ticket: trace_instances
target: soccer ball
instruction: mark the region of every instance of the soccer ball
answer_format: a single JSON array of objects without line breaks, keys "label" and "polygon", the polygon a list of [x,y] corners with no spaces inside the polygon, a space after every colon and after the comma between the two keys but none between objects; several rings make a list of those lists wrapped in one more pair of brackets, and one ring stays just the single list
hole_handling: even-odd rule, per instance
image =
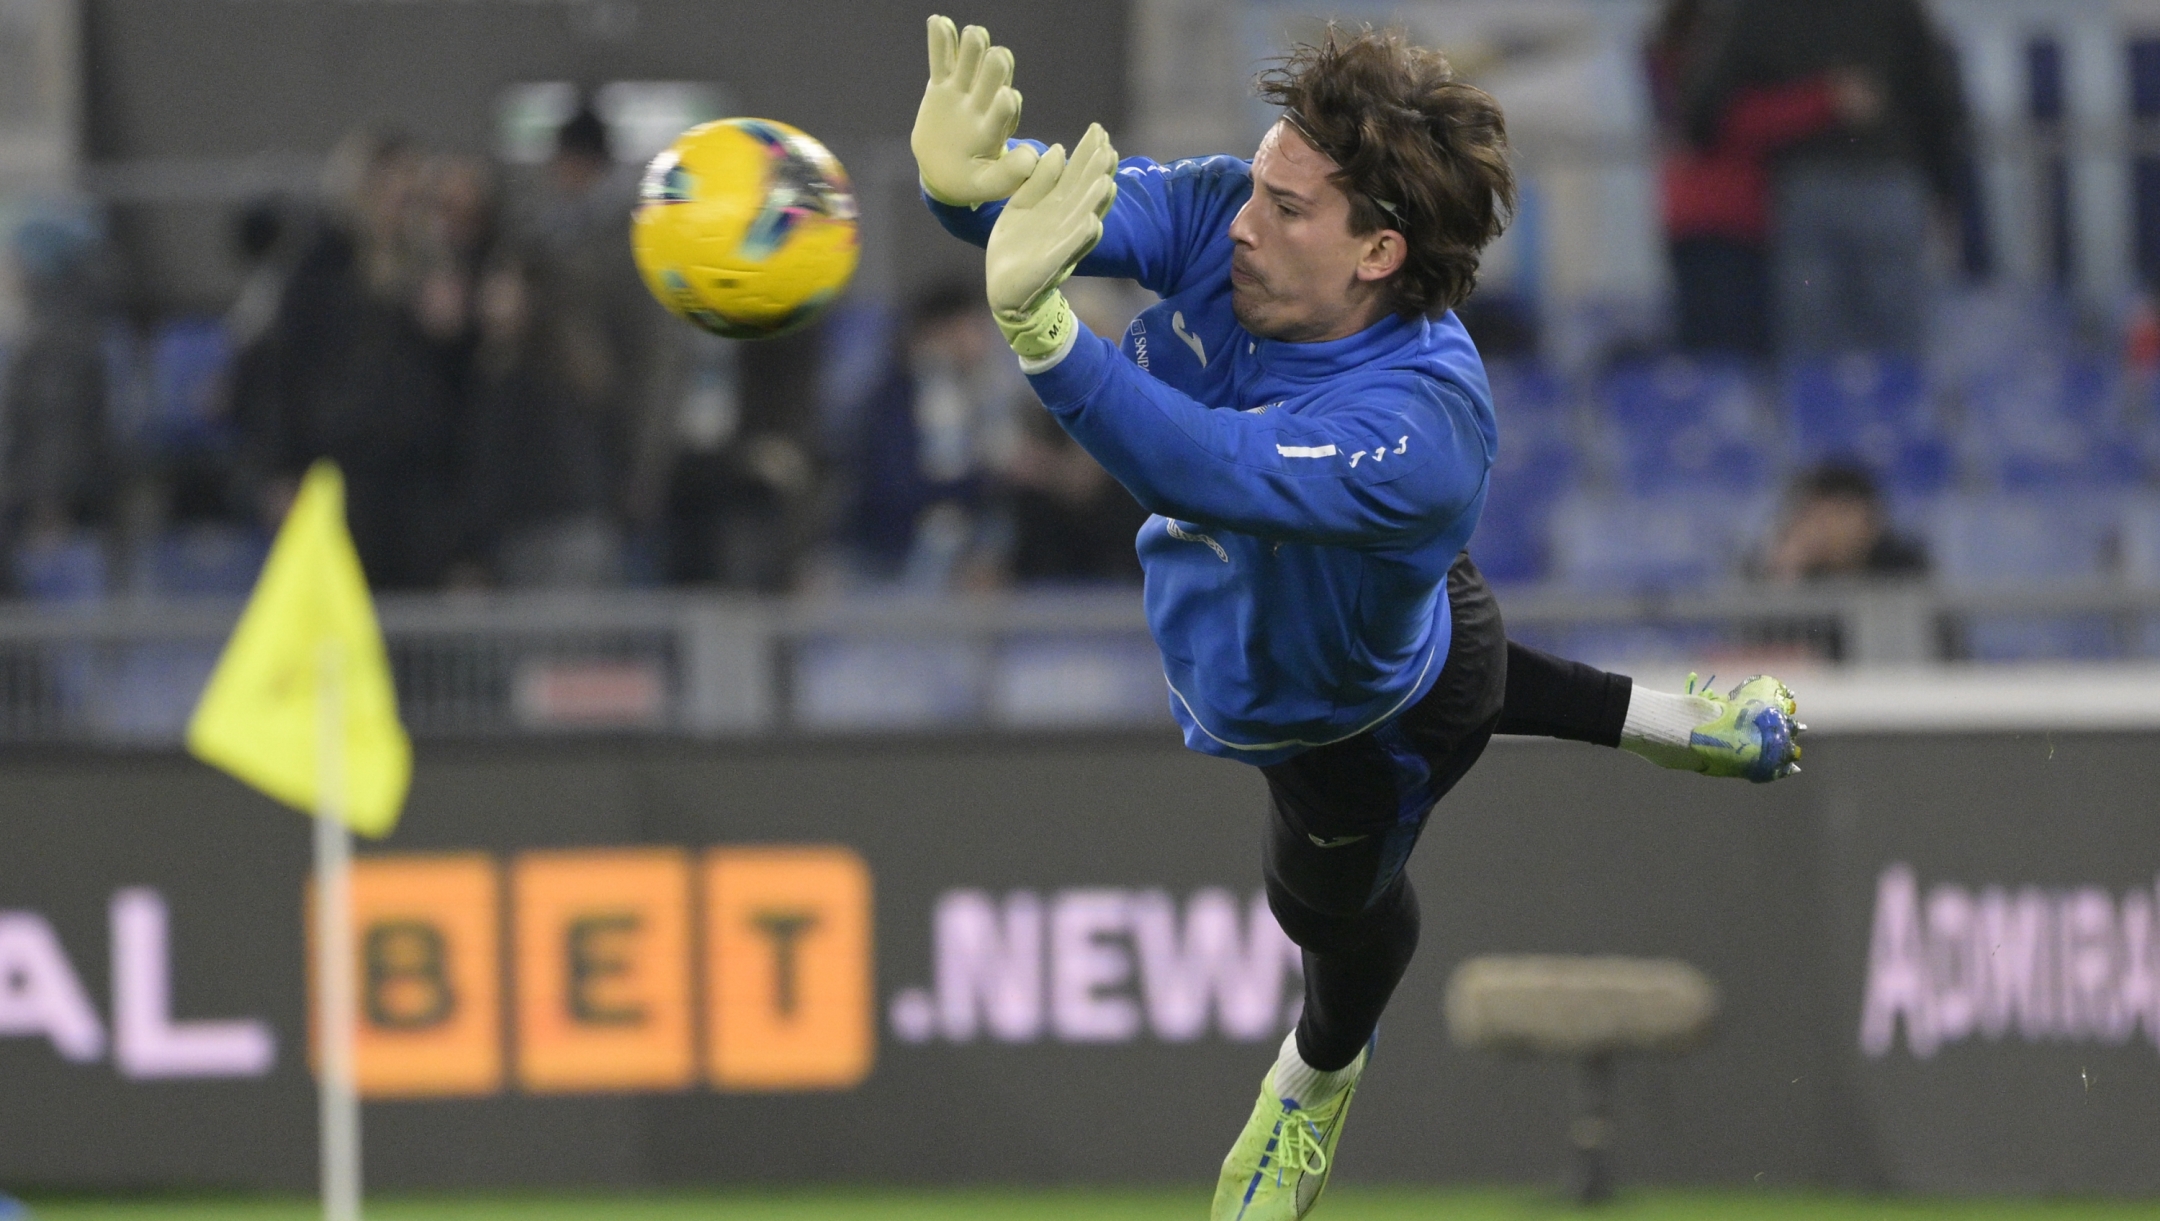
[{"label": "soccer ball", "polygon": [[845,287],[859,260],[857,209],[844,169],[823,144],[787,123],[734,117],[692,127],[652,160],[642,180],[631,232],[634,255],[646,285],[662,304],[679,316],[726,338],[748,339],[776,336],[805,324]]}]

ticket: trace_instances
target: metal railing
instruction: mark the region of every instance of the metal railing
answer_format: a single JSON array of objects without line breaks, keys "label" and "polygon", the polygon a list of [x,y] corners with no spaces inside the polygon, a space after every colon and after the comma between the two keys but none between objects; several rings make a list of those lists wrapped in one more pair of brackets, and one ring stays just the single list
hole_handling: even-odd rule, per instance
[{"label": "metal railing", "polygon": [[[654,593],[559,597],[386,597],[379,606],[406,725],[423,740],[598,732],[712,738],[797,733],[1155,726],[1168,720],[1159,669],[1136,590],[950,599],[865,598],[786,600]],[[1999,650],[2086,659],[2160,657],[2160,591],[2099,583],[2028,589],[1950,590],[1925,584],[1782,587],[1739,585],[1689,591],[1600,594],[1542,588],[1503,590],[1502,604],[1511,637],[1610,666],[1761,656],[1818,665],[1909,666],[1958,662]],[[174,745],[239,611],[233,602],[122,602],[79,608],[0,607],[0,742]]]}]

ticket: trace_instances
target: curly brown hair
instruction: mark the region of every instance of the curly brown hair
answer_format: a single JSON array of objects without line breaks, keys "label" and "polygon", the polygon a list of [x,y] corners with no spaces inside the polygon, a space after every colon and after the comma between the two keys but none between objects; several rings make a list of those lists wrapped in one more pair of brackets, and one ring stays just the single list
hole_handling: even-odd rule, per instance
[{"label": "curly brown hair", "polygon": [[1457,79],[1441,53],[1412,45],[1400,29],[1343,31],[1331,22],[1321,43],[1299,45],[1257,80],[1260,97],[1284,108],[1284,119],[1340,168],[1330,178],[1350,197],[1350,231],[1361,235],[1392,227],[1406,238],[1408,257],[1392,280],[1396,313],[1436,315],[1465,301],[1475,287],[1481,250],[1502,233],[1515,208],[1516,188],[1501,110],[1490,94]]}]

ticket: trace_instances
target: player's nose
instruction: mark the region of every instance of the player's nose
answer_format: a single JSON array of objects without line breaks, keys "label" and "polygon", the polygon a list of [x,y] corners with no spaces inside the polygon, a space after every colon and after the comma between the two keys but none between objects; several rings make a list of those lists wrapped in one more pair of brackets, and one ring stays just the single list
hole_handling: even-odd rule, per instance
[{"label": "player's nose", "polygon": [[1249,248],[1255,247],[1257,243],[1256,235],[1250,221],[1250,216],[1253,204],[1249,198],[1234,216],[1228,231],[1229,235],[1235,244]]}]

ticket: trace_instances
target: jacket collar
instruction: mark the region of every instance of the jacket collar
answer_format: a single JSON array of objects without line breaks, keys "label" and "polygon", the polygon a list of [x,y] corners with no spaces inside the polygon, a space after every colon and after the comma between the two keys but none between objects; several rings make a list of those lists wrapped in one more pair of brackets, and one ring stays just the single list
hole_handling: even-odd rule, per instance
[{"label": "jacket collar", "polygon": [[1311,382],[1335,377],[1382,354],[1422,343],[1430,324],[1427,318],[1390,313],[1361,331],[1337,340],[1303,343],[1268,340],[1247,336],[1249,356],[1266,375],[1292,381]]}]

